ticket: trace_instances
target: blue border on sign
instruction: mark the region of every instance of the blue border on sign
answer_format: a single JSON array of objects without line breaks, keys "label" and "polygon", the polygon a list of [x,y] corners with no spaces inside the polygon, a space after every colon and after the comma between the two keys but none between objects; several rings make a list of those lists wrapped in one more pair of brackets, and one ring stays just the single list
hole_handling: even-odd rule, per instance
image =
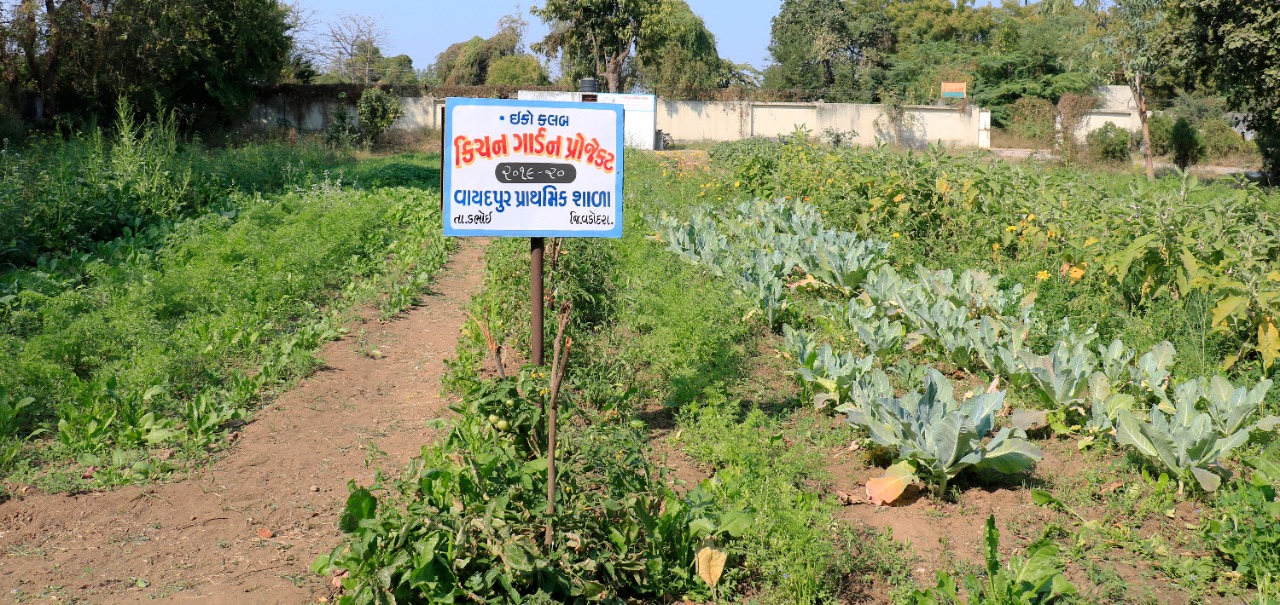
[{"label": "blue border on sign", "polygon": [[618,153],[615,172],[616,186],[616,205],[613,230],[607,231],[525,230],[479,230],[454,228],[450,223],[452,200],[449,194],[452,190],[451,173],[453,158],[453,109],[464,106],[498,106],[610,111],[616,114],[617,144],[625,147],[624,106],[607,103],[592,103],[447,97],[445,106],[446,120],[443,144],[443,160],[442,219],[445,237],[572,237],[621,238],[623,229],[624,183],[624,153]]}]

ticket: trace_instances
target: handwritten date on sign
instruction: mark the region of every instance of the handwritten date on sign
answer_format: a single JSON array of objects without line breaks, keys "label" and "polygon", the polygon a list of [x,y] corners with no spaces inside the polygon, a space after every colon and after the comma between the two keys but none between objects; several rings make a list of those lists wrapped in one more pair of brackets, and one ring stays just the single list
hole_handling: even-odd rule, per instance
[{"label": "handwritten date on sign", "polygon": [[495,176],[500,183],[560,184],[574,183],[577,175],[576,168],[570,164],[543,163],[500,163],[495,168]]}]

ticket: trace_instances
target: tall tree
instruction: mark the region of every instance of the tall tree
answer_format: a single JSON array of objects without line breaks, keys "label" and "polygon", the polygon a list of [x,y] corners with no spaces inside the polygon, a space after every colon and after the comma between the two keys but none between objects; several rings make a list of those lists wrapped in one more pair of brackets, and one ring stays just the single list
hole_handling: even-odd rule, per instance
[{"label": "tall tree", "polygon": [[803,89],[811,95],[834,100],[857,98],[863,88],[860,76],[879,51],[889,47],[892,31],[884,10],[855,11],[852,4],[844,0],[784,0],[779,13],[773,20],[769,50],[774,62],[765,72],[765,87],[779,89]]},{"label": "tall tree", "polygon": [[571,77],[592,75],[603,77],[607,85],[607,92],[624,92],[627,88],[627,72],[646,16],[652,13],[660,0],[548,0],[542,8],[533,7],[532,13],[541,18],[550,26],[550,31],[542,41],[534,45],[534,50],[547,56],[561,58],[562,72]]},{"label": "tall tree", "polygon": [[322,46],[317,31],[319,20],[316,10],[304,8],[297,0],[281,4],[287,12],[286,21],[288,25],[290,48],[287,61],[281,76],[282,82],[309,84],[318,74],[317,64]]},{"label": "tall tree", "polygon": [[546,72],[536,58],[525,51],[524,38],[528,23],[517,13],[502,17],[499,21],[494,35],[486,40],[477,36],[469,40],[453,44],[438,56],[429,69],[428,83],[456,86],[472,86],[492,84],[535,86],[547,84]]},{"label": "tall tree", "polygon": [[1273,178],[1280,178],[1280,4],[1255,0],[1174,0],[1173,5],[1178,15],[1186,19],[1188,27],[1182,31],[1183,43],[1179,47],[1189,51],[1196,66],[1204,76],[1214,82],[1237,110],[1247,112],[1246,122],[1256,133],[1256,141],[1264,159],[1265,166]]},{"label": "tall tree", "polygon": [[277,0],[206,0],[199,2],[173,2],[161,0],[15,0],[10,3],[5,54],[19,57],[14,70],[5,74],[13,86],[33,93],[36,118],[68,111],[106,112],[123,95],[144,108],[156,102],[191,118],[224,117],[244,107],[252,95],[252,86],[277,79],[289,55],[288,12]]},{"label": "tall tree", "polygon": [[685,0],[663,0],[656,4],[643,21],[637,45],[636,63],[637,75],[642,87],[664,98],[691,98],[701,91],[723,86],[727,77],[726,66],[718,54],[715,37],[706,27],[704,21],[691,10]]},{"label": "tall tree", "polygon": [[527,54],[519,54],[501,57],[490,64],[486,74],[484,83],[488,85],[529,86],[546,86],[549,82],[546,72],[535,56]]},{"label": "tall tree", "polygon": [[1160,0],[1117,0],[1105,17],[1103,28],[1107,33],[1098,48],[1103,60],[1099,64],[1107,66],[1109,59],[1117,64],[1136,101],[1142,130],[1144,155],[1148,180],[1155,180],[1150,133],[1147,118],[1147,81],[1160,61],[1161,49],[1159,34],[1164,15]]},{"label": "tall tree", "polygon": [[376,67],[382,58],[380,49],[387,42],[388,34],[378,18],[352,13],[344,13],[328,26],[328,30],[325,34],[321,53],[328,62],[329,72],[342,81],[362,83],[366,85],[376,82],[378,71]]}]

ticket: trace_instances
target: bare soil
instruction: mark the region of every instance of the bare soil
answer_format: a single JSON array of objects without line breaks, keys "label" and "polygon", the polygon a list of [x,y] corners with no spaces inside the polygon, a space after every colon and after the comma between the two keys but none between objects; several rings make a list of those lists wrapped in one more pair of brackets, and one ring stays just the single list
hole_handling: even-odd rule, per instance
[{"label": "bare soil", "polygon": [[465,239],[420,305],[392,323],[355,325],[352,335],[323,347],[324,367],[255,415],[224,457],[180,480],[78,495],[36,494],[5,502],[0,508],[0,602],[132,603],[137,602],[226,603],[313,603],[333,600],[333,581],[310,572],[311,561],[341,542],[336,522],[345,504],[348,480],[369,484],[377,468],[395,471],[436,436],[424,421],[452,413],[439,393],[446,360],[454,351],[467,302],[482,287],[483,243]]}]

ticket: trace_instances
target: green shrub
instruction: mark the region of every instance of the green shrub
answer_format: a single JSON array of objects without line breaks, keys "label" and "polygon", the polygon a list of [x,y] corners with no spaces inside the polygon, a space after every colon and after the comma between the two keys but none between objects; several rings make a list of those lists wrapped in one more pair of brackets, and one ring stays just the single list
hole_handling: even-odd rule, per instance
[{"label": "green shrub", "polygon": [[1091,153],[1095,158],[1105,161],[1121,162],[1130,160],[1130,149],[1132,137],[1130,132],[1119,127],[1109,121],[1100,128],[1089,133],[1086,137],[1086,143]]},{"label": "green shrub", "polygon": [[1052,144],[1056,131],[1056,109],[1053,103],[1049,100],[1037,97],[1023,97],[1011,105],[1008,131],[1021,138],[1039,143],[1047,147]]},{"label": "green shrub", "polygon": [[1206,541],[1231,562],[1236,570],[1248,584],[1256,586],[1267,578],[1280,578],[1280,518],[1276,517],[1280,509],[1280,502],[1277,498],[1275,483],[1280,481],[1280,466],[1263,458],[1255,458],[1245,462],[1256,468],[1251,481],[1232,484],[1232,489],[1221,494],[1214,503],[1215,517],[1205,524],[1202,531]]},{"label": "green shrub", "polygon": [[1228,109],[1225,99],[1219,97],[1203,96],[1193,93],[1181,92],[1173,100],[1168,109],[1169,113],[1173,116],[1186,118],[1194,125],[1198,127],[1208,121],[1217,119]]},{"label": "green shrub", "polygon": [[1217,118],[1204,121],[1199,127],[1199,135],[1203,145],[1204,155],[1209,158],[1218,159],[1249,154],[1255,149],[1252,143],[1246,140],[1223,119]]},{"label": "green shrub", "polygon": [[357,111],[359,118],[361,132],[365,142],[372,145],[404,112],[403,105],[398,97],[379,88],[371,87],[364,91],[357,103]]},{"label": "green shrub", "polygon": [[316,174],[339,163],[344,158],[317,146],[268,142],[215,150],[181,141],[172,116],[138,119],[124,106],[111,134],[96,129],[62,138],[38,138],[24,147],[12,146],[0,149],[0,265],[28,266],[43,256],[84,249],[157,223],[173,221],[202,212],[225,201],[232,193],[267,193],[312,183]]},{"label": "green shrub", "polygon": [[774,181],[779,168],[779,163],[782,158],[783,145],[775,141],[761,137],[754,137],[746,139],[717,144],[709,152],[709,159],[712,167],[731,169],[736,181],[746,188],[763,192],[768,185]]},{"label": "green shrub", "polygon": [[1179,117],[1170,131],[1170,145],[1172,150],[1174,163],[1181,169],[1185,170],[1190,165],[1198,162],[1204,155],[1204,148],[1200,141],[1200,137],[1187,119]]},{"label": "green shrub", "polygon": [[26,127],[19,117],[11,113],[1,105],[0,107],[0,149],[17,146],[21,143],[25,135]]},{"label": "green shrub", "polygon": [[744,139],[719,143],[715,145],[707,152],[711,165],[716,168],[732,170],[745,161],[758,159],[775,164],[781,155],[781,146],[777,141],[764,137],[752,137]]},{"label": "green shrub", "polygon": [[361,140],[361,130],[356,118],[347,103],[345,93],[340,93],[338,102],[330,111],[329,119],[323,130],[323,140],[329,146],[336,149],[349,149],[359,144]]},{"label": "green shrub", "polygon": [[1165,115],[1153,115],[1148,120],[1148,126],[1153,156],[1164,156],[1169,155],[1172,151],[1171,141],[1172,131],[1175,121],[1171,118]]}]

